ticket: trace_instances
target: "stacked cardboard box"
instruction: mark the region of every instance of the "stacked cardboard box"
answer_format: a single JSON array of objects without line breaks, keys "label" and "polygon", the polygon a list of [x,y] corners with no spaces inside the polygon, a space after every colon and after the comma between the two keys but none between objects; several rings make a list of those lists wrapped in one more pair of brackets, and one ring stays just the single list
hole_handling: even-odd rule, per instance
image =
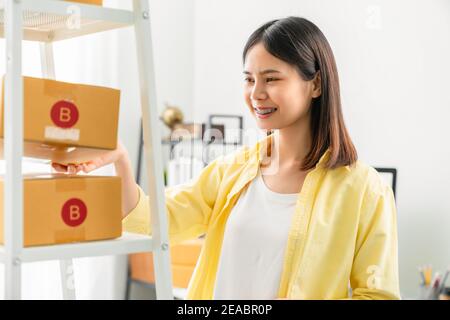
[{"label": "stacked cardboard box", "polygon": [[[23,190],[24,204],[24,246],[46,245],[51,244],[103,239],[119,237],[121,233],[121,202],[120,198],[121,190],[121,182],[119,177],[82,176],[61,174],[34,174],[24,176]],[[3,222],[4,218],[3,210],[0,210],[0,242],[3,243]],[[4,200],[3,196],[4,188],[3,179],[0,179],[0,205],[3,209]]]},{"label": "stacked cardboard box", "polygon": [[[29,77],[23,77],[24,101],[23,109],[24,117],[24,156],[51,160],[60,163],[75,163],[84,162],[116,148],[120,99],[120,91],[115,89]],[[4,137],[4,80],[2,86],[0,120],[0,138]],[[3,141],[0,141],[0,157],[3,157]]]},{"label": "stacked cardboard box", "polygon": [[[64,164],[86,162],[117,147],[117,133],[120,99],[120,91],[109,88],[28,77],[23,77],[24,97],[24,156],[45,159]],[[85,175],[53,174],[24,175],[23,185],[24,207],[24,245],[28,246],[107,239],[121,236],[121,179],[117,177],[105,177]],[[4,85],[2,85],[0,120],[0,156],[3,157],[4,112]],[[0,176],[0,241],[3,241],[3,199],[4,181]]]}]

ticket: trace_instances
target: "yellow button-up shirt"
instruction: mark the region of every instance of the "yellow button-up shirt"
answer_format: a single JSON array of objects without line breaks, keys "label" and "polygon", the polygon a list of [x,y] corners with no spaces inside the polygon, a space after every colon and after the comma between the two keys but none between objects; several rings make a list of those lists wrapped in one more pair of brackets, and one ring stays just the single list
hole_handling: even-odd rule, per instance
[{"label": "yellow button-up shirt", "polygon": [[[285,249],[282,273],[278,293],[278,298],[302,299],[400,299],[398,272],[397,231],[396,205],[391,187],[384,183],[376,170],[358,160],[354,165],[330,170],[323,167],[329,156],[329,150],[323,155],[314,169],[308,173],[298,198]],[[218,158],[205,167],[198,177],[184,184],[165,188],[166,211],[168,217],[170,246],[205,234],[204,244],[188,287],[187,299],[212,299],[222,242],[227,219],[240,194],[256,176],[267,145],[272,141],[270,136],[260,140],[252,147],[244,147],[232,153]],[[152,231],[148,196],[139,187],[140,197],[138,204],[122,222],[125,231],[150,235]],[[353,294],[349,298],[349,283]]]}]

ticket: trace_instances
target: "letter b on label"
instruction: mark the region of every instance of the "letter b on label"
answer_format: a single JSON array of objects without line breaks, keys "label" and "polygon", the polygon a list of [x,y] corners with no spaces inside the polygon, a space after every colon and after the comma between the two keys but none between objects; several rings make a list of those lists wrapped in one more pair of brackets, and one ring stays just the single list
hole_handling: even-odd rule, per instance
[{"label": "letter b on label", "polygon": [[79,226],[83,223],[87,216],[87,208],[85,204],[81,199],[73,198],[65,202],[62,209],[62,218],[66,225],[73,227]]},{"label": "letter b on label", "polygon": [[59,127],[64,128],[69,128],[75,125],[79,118],[79,113],[76,105],[71,102],[62,100],[57,102],[52,106],[51,113],[51,118],[54,124]]}]

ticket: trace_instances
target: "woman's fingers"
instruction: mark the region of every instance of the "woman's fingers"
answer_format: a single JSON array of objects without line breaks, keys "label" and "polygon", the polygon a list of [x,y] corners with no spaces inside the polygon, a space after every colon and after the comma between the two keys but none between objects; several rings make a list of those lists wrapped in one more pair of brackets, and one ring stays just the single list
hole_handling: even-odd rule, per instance
[{"label": "woman's fingers", "polygon": [[66,172],[71,174],[75,174],[81,171],[88,173],[94,170],[115,162],[124,152],[124,148],[120,143],[117,149],[110,152],[107,152],[89,161],[84,162],[79,164],[70,164],[52,163],[53,168],[58,172]]},{"label": "woman's fingers", "polygon": [[68,172],[73,174],[77,173],[76,168],[77,167],[73,164],[69,164],[68,167]]},{"label": "woman's fingers", "polygon": [[69,164],[66,165],[58,163],[52,163],[52,167],[58,172],[66,172],[71,174],[75,174],[82,170],[82,166],[81,165]]},{"label": "woman's fingers", "polygon": [[67,172],[67,167],[68,166],[64,165],[57,163],[52,163],[52,167],[58,172]]},{"label": "woman's fingers", "polygon": [[88,173],[93,170],[97,168],[99,166],[95,163],[100,161],[91,161],[89,162],[78,164],[68,164],[66,165],[58,163],[52,163],[52,167],[58,172],[66,172],[71,174],[75,174],[81,171],[83,171],[86,173]]}]

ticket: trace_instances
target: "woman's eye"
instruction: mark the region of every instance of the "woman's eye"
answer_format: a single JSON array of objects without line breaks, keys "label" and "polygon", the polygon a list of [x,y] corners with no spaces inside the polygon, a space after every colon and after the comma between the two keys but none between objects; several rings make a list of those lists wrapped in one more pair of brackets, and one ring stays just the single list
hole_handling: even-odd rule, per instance
[{"label": "woman's eye", "polygon": [[266,80],[267,82],[279,80],[275,78],[267,78]]},{"label": "woman's eye", "polygon": [[249,78],[245,78],[245,82],[253,82],[253,79]]}]

